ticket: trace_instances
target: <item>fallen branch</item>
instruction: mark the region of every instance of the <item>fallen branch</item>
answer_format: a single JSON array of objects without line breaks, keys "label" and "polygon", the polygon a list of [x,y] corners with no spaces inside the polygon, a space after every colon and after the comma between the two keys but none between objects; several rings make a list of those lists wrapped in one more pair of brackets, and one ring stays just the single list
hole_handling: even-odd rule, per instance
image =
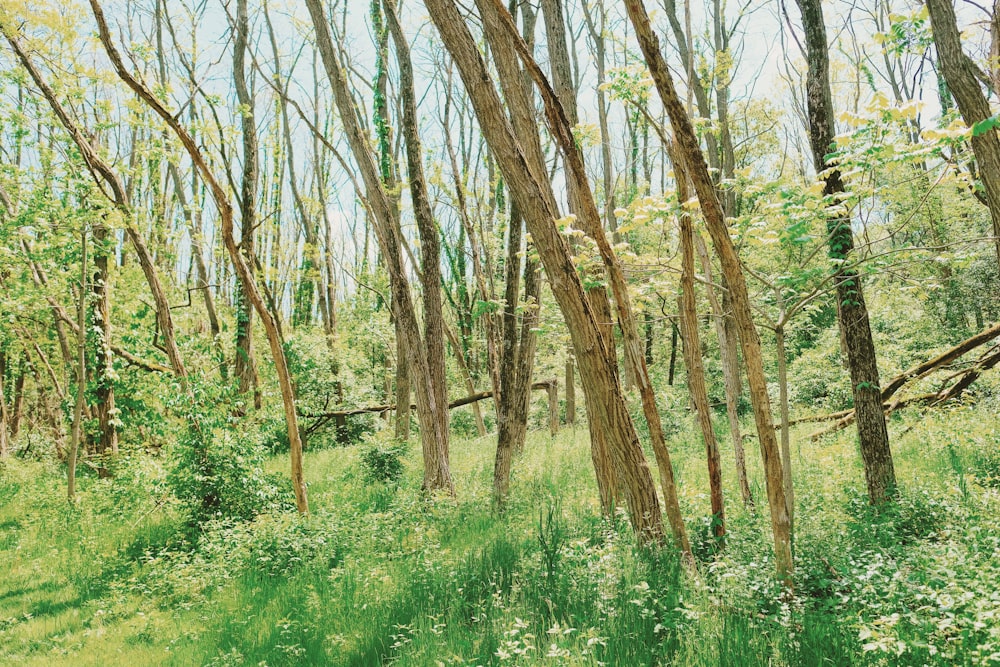
[{"label": "fallen branch", "polygon": [[[958,344],[936,357],[907,370],[890,380],[881,391],[881,398],[885,408],[889,407],[888,401],[898,390],[911,381],[921,379],[971,351],[1000,336],[1000,322]],[[854,409],[848,409],[832,413],[797,418],[789,422],[790,426],[802,423],[838,420],[838,425],[843,421],[845,426],[853,421]],[[981,366],[984,360],[980,359],[972,368],[961,371],[948,378],[949,379],[960,376],[965,377],[969,371]],[[978,373],[964,385],[972,384],[978,376]],[[776,423],[775,428],[780,429],[781,425]],[[980,372],[987,369],[980,367]]]},{"label": "fallen branch", "polygon": [[[957,398],[985,371],[1000,364],[1000,351],[993,351],[983,356],[971,367],[962,373],[950,377],[959,377],[955,383],[934,393],[925,394],[890,403],[883,403],[883,409],[887,415],[899,409],[916,404],[926,405],[932,407]],[[847,414],[825,429],[810,434],[809,439],[814,440],[847,427],[854,421],[854,411],[850,410]]]},{"label": "fallen branch", "polygon": [[[314,413],[307,413],[299,410],[299,416],[306,418],[327,420],[337,417],[349,416],[368,413],[383,412],[396,409],[396,404],[387,404]],[[474,403],[493,397],[493,390],[479,392],[451,401],[448,406],[451,409]],[[558,385],[556,378],[534,382],[531,386],[532,390],[547,390],[552,386]],[[416,409],[416,405],[411,403],[411,409]]]}]

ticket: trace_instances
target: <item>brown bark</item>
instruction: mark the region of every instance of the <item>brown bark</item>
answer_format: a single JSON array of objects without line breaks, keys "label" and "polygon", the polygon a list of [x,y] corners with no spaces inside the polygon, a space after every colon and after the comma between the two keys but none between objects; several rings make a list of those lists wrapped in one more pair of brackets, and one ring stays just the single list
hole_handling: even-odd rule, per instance
[{"label": "brown bark", "polygon": [[568,350],[565,365],[564,377],[565,395],[565,420],[568,425],[574,425],[576,413],[575,390],[575,365],[571,350]]},{"label": "brown bark", "polygon": [[[831,213],[827,222],[829,253],[834,265],[837,300],[840,305],[840,326],[844,336],[857,420],[858,433],[869,497],[873,504],[882,503],[894,494],[896,481],[885,418],[881,407],[879,374],[871,329],[860,276],[856,270],[842,268],[851,261],[854,243],[850,217]],[[826,157],[834,144],[835,128],[829,70],[829,57],[825,24],[820,0],[797,0],[802,15],[808,67],[807,90],[810,141],[816,172],[824,174],[824,195],[834,199],[845,191],[839,170],[828,168]]]},{"label": "brown bark", "polygon": [[396,404],[394,430],[396,440],[400,442],[408,442],[411,424],[410,398],[412,391],[412,385],[404,340],[400,337],[397,338],[396,359],[397,369],[396,376]]},{"label": "brown bark", "polygon": [[398,213],[392,205],[383,185],[366,136],[359,123],[344,73],[338,58],[323,7],[319,0],[305,0],[317,35],[317,46],[334,94],[334,98],[349,143],[362,175],[372,216],[372,221],[389,275],[393,310],[398,335],[404,339],[409,357],[411,375],[414,379],[418,418],[420,422],[424,467],[423,489],[430,491],[442,489],[452,493],[454,489],[448,464],[448,439],[446,402],[439,399],[443,388],[434,384],[436,378],[440,377],[444,370],[431,371],[427,347],[422,339],[402,259]]},{"label": "brown bark", "polygon": [[[444,319],[442,307],[440,241],[432,210],[422,163],[423,152],[419,135],[419,122],[413,72],[408,45],[391,0],[385,0],[384,4],[396,51],[399,70],[399,87],[402,105],[402,132],[405,150],[411,197],[421,245],[421,263],[420,267],[424,321],[424,342],[427,358],[428,381],[436,405],[447,405],[447,384],[445,350]],[[449,412],[441,409],[436,415],[439,430],[447,436],[449,427]],[[447,467],[449,458],[449,439],[445,436],[441,442],[444,460],[443,465]],[[482,267],[478,266],[481,281]],[[483,294],[488,294],[482,286]]]},{"label": "brown bark", "polygon": [[992,117],[990,105],[980,86],[976,73],[977,67],[963,51],[955,13],[954,0],[925,0],[928,11],[941,72],[965,122],[973,131],[971,142],[978,164],[978,175],[984,186],[985,198],[990,212],[997,260],[1000,265],[1000,138],[994,128],[990,127],[976,134],[976,125]]},{"label": "brown bark", "polygon": [[[240,248],[251,267],[255,258],[254,230],[257,224],[257,184],[259,173],[257,133],[253,96],[247,86],[245,71],[245,61],[248,44],[248,20],[246,0],[238,0],[235,35],[233,69],[234,83],[240,108],[243,158],[239,203],[241,226]],[[240,282],[236,296],[236,345],[235,372],[239,393],[243,395],[252,394],[254,408],[260,410],[261,404],[260,379],[257,371],[253,338],[253,309],[246,284]]]},{"label": "brown bark", "polygon": [[724,214],[692,124],[678,96],[642,0],[624,0],[645,59],[674,131],[685,168],[693,182],[711,238],[730,291],[733,309],[745,361],[765,472],[777,571],[787,585],[791,586],[792,562],[790,529],[782,481],[783,475],[779,449],[772,419],[759,336],[753,320],[747,288],[740,261],[726,225]]},{"label": "brown bark", "polygon": [[711,305],[717,338],[719,342],[720,357],[723,373],[726,401],[727,415],[733,447],[736,471],[742,500],[745,507],[753,509],[754,503],[749,483],[738,413],[738,401],[741,393],[737,335],[732,325],[732,319],[729,315],[728,303],[728,290],[724,294],[724,299],[720,302],[715,289],[710,258],[703,239],[700,234],[695,234],[695,243],[700,259],[705,277],[706,293]]},{"label": "brown bark", "polygon": [[[571,209],[576,213],[584,231],[596,242],[614,295],[619,324],[622,334],[626,368],[638,387],[660,476],[665,508],[678,548],[689,555],[690,549],[678,501],[673,471],[645,359],[643,346],[622,267],[604,232],[596,205],[589,185],[583,160],[572,135],[573,119],[565,114],[565,106],[549,85],[543,74],[523,44],[518,44],[512,24],[508,24],[507,29],[518,48],[519,53],[542,95],[550,128],[560,147],[567,165],[567,181],[570,192]],[[568,67],[554,69],[557,76],[565,76]],[[571,110],[575,108],[575,100],[568,106]],[[613,342],[607,347],[613,351]]]},{"label": "brown bark", "polygon": [[511,207],[508,228],[507,256],[505,266],[505,285],[504,304],[501,322],[502,327],[497,405],[498,427],[497,449],[494,464],[493,497],[495,507],[503,511],[508,494],[512,455],[523,450],[527,429],[527,415],[530,398],[528,389],[534,361],[536,335],[533,328],[537,318],[537,300],[540,294],[540,283],[535,262],[527,256],[524,268],[525,307],[522,312],[520,331],[518,327],[517,305],[519,300],[520,259],[523,219],[515,201]]},{"label": "brown bark", "polygon": [[88,264],[88,254],[87,231],[83,230],[81,234],[81,246],[79,302],[77,308],[77,346],[76,369],[76,395],[67,470],[67,496],[70,502],[75,501],[76,487],[76,473],[77,459],[81,443],[86,387],[86,291]]},{"label": "brown bark", "polygon": [[180,141],[211,191],[219,215],[223,239],[236,273],[264,327],[271,351],[281,394],[290,449],[291,475],[298,512],[308,513],[308,503],[302,465],[302,439],[295,410],[295,396],[281,337],[276,321],[269,310],[259,289],[251,267],[241,253],[234,237],[233,207],[225,190],[208,165],[192,135],[182,126],[177,118],[152,93],[149,89],[127,70],[117,49],[113,43],[104,14],[97,0],[91,0],[91,7],[98,27],[100,40],[119,77],[150,108],[167,124]]},{"label": "brown bark", "polygon": [[[680,237],[682,260],[682,270],[680,286],[679,309],[683,348],[686,366],[689,392],[695,410],[696,421],[700,428],[706,451],[714,535],[721,540],[725,534],[725,515],[722,489],[721,460],[711,418],[710,406],[705,379],[697,317],[694,276],[694,234],[690,215],[685,212],[680,215]],[[678,181],[683,183],[683,177],[679,175]]]},{"label": "brown bark", "polygon": [[[473,37],[453,0],[427,0],[426,5],[444,43],[459,69],[484,134],[513,197],[520,207],[549,279],[552,290],[570,331],[584,389],[588,402],[604,427],[617,474],[623,488],[633,527],[642,542],[656,542],[663,539],[662,519],[653,483],[618,382],[617,368],[612,363],[593,311],[588,303],[565,241],[554,221],[560,217],[547,176],[534,168],[507,119],[502,104]],[[498,34],[490,26],[496,7],[486,0],[479,3],[486,25],[486,36]],[[493,43],[492,48],[499,61],[504,60]]]}]

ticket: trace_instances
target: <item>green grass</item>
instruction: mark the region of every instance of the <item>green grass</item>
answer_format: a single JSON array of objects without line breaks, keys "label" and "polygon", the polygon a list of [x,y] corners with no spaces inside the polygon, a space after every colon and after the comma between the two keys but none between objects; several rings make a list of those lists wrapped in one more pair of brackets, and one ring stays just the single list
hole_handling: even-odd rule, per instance
[{"label": "green grass", "polygon": [[[359,468],[357,448],[322,450],[305,457],[312,514],[304,519],[283,511],[263,515],[249,523],[211,521],[192,531],[164,490],[158,461],[136,457],[113,481],[83,476],[79,503],[67,505],[60,468],[33,462],[8,462],[0,475],[0,664],[25,665],[596,665],[1000,665],[1000,538],[994,527],[1000,500],[993,476],[999,440],[990,410],[971,408],[925,415],[910,413],[891,423],[901,501],[876,512],[864,503],[862,474],[851,431],[814,443],[797,431],[793,442],[796,488],[796,595],[783,595],[772,574],[766,513],[743,510],[728,455],[725,479],[729,536],[725,552],[704,556],[697,574],[681,569],[673,553],[637,550],[624,518],[600,519],[585,429],[564,429],[556,439],[535,432],[514,468],[511,510],[501,518],[489,510],[493,438],[456,440],[451,447],[458,499],[420,497],[418,448],[412,444],[399,485],[368,484]],[[708,540],[707,477],[698,438],[683,430],[671,442],[684,514],[694,540]],[[758,456],[747,443],[758,504],[764,501]],[[283,471],[287,462],[281,456],[267,462],[271,472]]]}]

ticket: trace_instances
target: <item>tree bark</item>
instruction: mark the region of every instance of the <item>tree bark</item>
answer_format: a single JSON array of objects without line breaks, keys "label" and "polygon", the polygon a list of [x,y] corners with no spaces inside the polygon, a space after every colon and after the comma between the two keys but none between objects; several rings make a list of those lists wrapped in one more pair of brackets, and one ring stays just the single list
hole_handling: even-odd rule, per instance
[{"label": "tree bark", "polygon": [[423,488],[427,491],[443,490],[455,493],[448,464],[448,439],[446,402],[439,400],[443,387],[434,385],[434,378],[441,377],[443,370],[431,372],[428,351],[422,338],[402,260],[399,221],[383,185],[366,136],[360,125],[344,73],[337,55],[322,4],[319,0],[305,0],[316,32],[318,49],[334,94],[334,99],[353,154],[361,172],[372,216],[372,221],[389,275],[393,310],[398,335],[404,338],[410,365],[411,376],[416,381],[415,390],[420,424],[424,466]]},{"label": "tree bark", "polygon": [[[550,128],[563,154],[567,167],[567,182],[570,195],[570,209],[576,214],[584,232],[596,241],[615,300],[619,324],[622,334],[626,368],[639,390],[643,409],[660,475],[665,509],[678,547],[685,555],[690,556],[690,548],[678,501],[673,471],[645,359],[643,346],[622,267],[604,232],[598,210],[589,185],[583,160],[572,134],[573,118],[565,113],[566,107],[575,113],[575,99],[568,103],[562,101],[551,87],[524,44],[518,38],[511,22],[506,22],[507,31],[518,48],[519,54],[542,95]],[[567,76],[568,65],[554,68],[556,78]],[[571,87],[566,83],[562,83],[563,90]],[[608,346],[609,351],[614,349],[612,341]],[[553,31],[558,42],[558,31]]]},{"label": "tree bark", "polygon": [[782,481],[783,475],[779,449],[773,424],[759,336],[753,320],[747,288],[740,261],[725,221],[725,216],[698,142],[698,138],[678,96],[642,0],[624,0],[645,59],[674,131],[685,168],[693,182],[712,241],[731,294],[733,309],[743,351],[765,471],[777,571],[787,586],[791,586],[793,569],[790,530]]},{"label": "tree bark", "polygon": [[76,396],[71,436],[71,442],[67,466],[67,497],[71,503],[75,501],[76,487],[76,475],[77,459],[81,443],[86,387],[86,292],[88,265],[88,255],[87,232],[85,228],[81,233],[81,245],[80,278],[78,312],[76,374],[77,378]]},{"label": "tree bark", "polygon": [[[618,382],[617,368],[612,363],[593,311],[588,303],[565,241],[557,227],[558,209],[546,174],[538,172],[526,155],[504,113],[502,104],[473,37],[453,0],[426,0],[426,5],[444,43],[457,65],[487,141],[514,199],[518,202],[549,278],[550,284],[570,331],[586,397],[599,419],[597,424],[604,427],[617,474],[623,486],[633,527],[642,542],[660,542],[663,538],[662,519],[654,485]],[[487,0],[478,3],[485,20],[495,9]],[[496,35],[488,25],[485,33]],[[502,59],[493,45],[494,55]]]},{"label": "tree bark", "polygon": [[[248,17],[246,0],[238,0],[234,49],[233,71],[241,121],[243,160],[239,206],[241,217],[241,234],[240,247],[248,263],[252,266],[255,260],[254,230],[257,224],[257,184],[259,168],[258,147],[253,95],[246,85],[245,60],[248,44]],[[253,309],[246,286],[241,281],[236,296],[236,347],[235,370],[239,393],[243,395],[251,394],[254,408],[260,410],[261,404],[260,379],[257,371],[253,339]]]},{"label": "tree bark", "polygon": [[94,301],[93,318],[94,330],[98,332],[96,344],[95,383],[96,412],[98,420],[99,436],[97,447],[98,454],[118,454],[117,410],[115,406],[113,359],[111,348],[110,287],[109,260],[106,246],[108,242],[108,231],[104,224],[95,225],[93,232],[94,248],[94,271],[92,288]]},{"label": "tree bark", "polygon": [[699,254],[705,277],[706,292],[711,305],[720,352],[720,360],[722,365],[726,398],[727,415],[733,447],[738,483],[744,507],[753,509],[754,503],[749,483],[738,413],[738,405],[741,392],[737,334],[732,326],[732,321],[728,307],[728,290],[724,294],[721,304],[715,291],[710,258],[704,242],[700,234],[695,234],[696,248]]},{"label": "tree bark", "polygon": [[680,287],[679,308],[683,348],[686,366],[689,392],[695,409],[696,422],[700,428],[705,446],[708,466],[710,496],[713,519],[712,523],[714,536],[720,540],[725,536],[725,515],[722,491],[721,460],[711,418],[710,406],[705,380],[697,316],[694,277],[694,234],[690,216],[685,212],[680,215],[680,237],[682,260],[682,271]]},{"label": "tree bark", "polygon": [[[875,350],[860,276],[856,270],[842,268],[850,263],[854,244],[850,217],[831,213],[827,222],[829,253],[835,271],[836,297],[840,305],[840,326],[846,343],[848,363],[857,418],[858,433],[869,497],[873,504],[880,504],[894,494],[896,481],[884,413],[881,407],[879,375]],[[824,196],[834,199],[845,191],[839,170],[828,168],[826,157],[834,145],[835,127],[829,71],[829,57],[825,24],[820,0],[797,0],[802,15],[808,64],[807,89],[810,140],[816,172],[824,174]]]},{"label": "tree bark", "polygon": [[978,175],[984,186],[985,198],[990,212],[997,260],[1000,266],[1000,138],[993,126],[977,133],[976,125],[985,121],[993,115],[988,101],[981,88],[976,76],[976,66],[963,51],[954,8],[954,0],[925,0],[928,11],[941,72],[965,122],[973,131],[971,142],[978,164]]}]

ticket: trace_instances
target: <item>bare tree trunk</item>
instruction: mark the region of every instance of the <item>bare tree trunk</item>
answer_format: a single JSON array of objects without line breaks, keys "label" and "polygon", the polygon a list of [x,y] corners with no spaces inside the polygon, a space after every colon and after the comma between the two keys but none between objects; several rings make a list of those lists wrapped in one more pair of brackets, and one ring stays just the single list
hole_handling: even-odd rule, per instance
[{"label": "bare tree trunk", "polygon": [[397,368],[396,381],[395,437],[398,442],[408,442],[411,425],[410,398],[412,391],[412,386],[405,344],[402,337],[397,337],[396,360]]},{"label": "bare tree trunk", "polygon": [[[547,176],[524,151],[505,115],[503,106],[472,35],[453,0],[426,0],[426,6],[444,43],[459,69],[486,139],[510,189],[524,216],[573,339],[582,382],[589,405],[598,418],[592,427],[605,428],[612,457],[624,491],[634,529],[642,542],[660,542],[663,538],[662,517],[651,476],[618,383],[617,368],[612,363],[593,311],[588,303],[565,241],[555,224],[558,210]],[[480,10],[487,22],[486,35],[495,35],[495,6],[480,1]],[[494,43],[492,48],[499,65],[505,59]]]},{"label": "bare tree trunk", "polygon": [[[435,405],[446,406],[448,402],[445,350],[444,319],[442,305],[440,243],[437,226],[434,219],[422,164],[422,150],[419,134],[419,123],[413,73],[408,44],[396,15],[392,0],[383,0],[396,50],[400,77],[399,86],[402,102],[402,132],[406,155],[411,197],[421,245],[422,302],[424,314],[424,344],[426,349],[428,380]],[[443,465],[447,468],[449,457],[449,410],[441,409],[434,414],[439,432],[446,434],[440,444],[443,455]]]},{"label": "bare tree trunk", "polygon": [[76,488],[76,473],[77,459],[81,441],[86,384],[86,292],[88,265],[88,255],[87,232],[85,228],[81,233],[81,253],[79,299],[77,317],[77,388],[67,472],[67,497],[71,503],[75,500]]},{"label": "bare tree trunk", "polygon": [[[870,501],[874,504],[882,503],[895,493],[896,481],[885,418],[881,405],[879,376],[876,355],[860,276],[856,270],[842,268],[849,264],[854,248],[853,233],[849,216],[830,211],[827,223],[830,256],[834,266],[837,299],[840,305],[840,325],[846,344],[861,452]],[[816,172],[823,174],[825,196],[836,197],[845,191],[839,170],[828,168],[826,157],[834,144],[835,128],[829,72],[829,58],[826,29],[820,0],[796,0],[802,13],[808,64],[807,89],[810,140]],[[1000,180],[1000,143],[996,143],[997,176]]]},{"label": "bare tree trunk", "polygon": [[727,415],[733,447],[737,477],[744,507],[753,508],[754,504],[748,478],[738,412],[738,405],[741,392],[737,346],[737,335],[732,326],[732,319],[728,314],[728,290],[724,294],[721,304],[717,296],[713,282],[711,262],[706,246],[700,234],[695,234],[695,243],[701,262],[706,280],[706,293],[711,304],[717,337],[719,341],[721,363],[723,371],[726,399]]},{"label": "bare tree trunk", "polygon": [[753,320],[747,288],[740,261],[728,230],[722,208],[692,124],[676,91],[642,0],[625,0],[626,7],[654,82],[671,122],[686,170],[692,179],[713,244],[730,291],[735,318],[743,351],[765,471],[774,542],[776,569],[787,586],[791,586],[793,569],[790,530],[782,481],[783,475],[779,449],[773,424],[759,336]]},{"label": "bare tree trunk", "polygon": [[775,329],[776,349],[778,370],[780,415],[781,421],[781,447],[783,467],[785,492],[789,518],[789,522],[794,534],[794,491],[791,462],[787,373],[787,359],[785,347],[785,339],[784,324],[779,324]]},{"label": "bare tree trunk", "polygon": [[[685,212],[680,215],[680,239],[682,259],[681,292],[679,299],[679,312],[689,391],[706,449],[714,535],[721,541],[725,534],[725,516],[722,489],[721,461],[712,422],[708,395],[705,380],[697,316],[694,279],[694,234],[690,215]],[[679,193],[684,192],[684,175],[678,173]],[[687,200],[685,192],[681,197],[682,202]]]},{"label": "bare tree trunk", "polygon": [[[993,115],[988,101],[982,90],[975,74],[977,67],[963,51],[961,37],[958,29],[953,0],[925,0],[928,11],[942,74],[949,90],[953,95],[966,124],[974,130],[971,142],[978,164],[979,177],[983,184],[987,203],[991,216],[994,241],[998,264],[1000,264],[1000,140],[994,127],[990,126],[977,133],[976,125],[988,120]],[[805,5],[799,0],[805,23]],[[806,34],[808,40],[809,31],[807,27]]]},{"label": "bare tree trunk", "polygon": [[565,418],[567,425],[574,425],[576,413],[575,392],[575,366],[571,348],[566,354],[564,381],[565,405]]},{"label": "bare tree trunk", "polygon": [[[564,107],[575,113],[575,102],[568,104],[559,100],[530,54],[521,41],[518,51],[542,94],[550,127],[561,149],[568,168],[567,181],[570,194],[571,209],[576,213],[584,231],[595,241],[603,261],[615,300],[619,323],[622,334],[626,368],[638,387],[654,453],[659,469],[665,508],[678,548],[690,558],[690,548],[678,501],[672,466],[645,359],[643,347],[623,270],[605,235],[597,208],[590,189],[583,161],[572,135],[573,119],[564,113]],[[566,75],[567,66],[553,68],[557,79]],[[511,22],[507,22],[507,29],[516,45],[516,32]],[[561,41],[558,29],[553,31],[555,42]],[[564,83],[560,86],[565,90],[569,86]],[[607,348],[613,351],[613,342]]]},{"label": "bare tree trunk", "polygon": [[443,376],[443,369],[431,373],[428,351],[422,338],[402,260],[398,214],[394,209],[384,188],[365,135],[357,119],[355,107],[336,51],[322,4],[319,0],[305,0],[316,32],[317,44],[351,149],[363,177],[373,224],[390,278],[393,310],[399,336],[403,337],[410,364],[411,375],[416,382],[415,388],[418,418],[420,422],[424,465],[424,490],[432,491],[441,489],[453,493],[454,489],[448,464],[447,402],[438,399],[445,387],[434,386],[435,379]]},{"label": "bare tree trunk", "polygon": [[[234,50],[233,70],[234,82],[240,107],[243,156],[243,167],[239,205],[241,216],[241,235],[240,246],[248,263],[253,267],[256,253],[253,233],[257,223],[258,145],[253,96],[246,83],[245,66],[246,51],[248,47],[248,20],[246,0],[238,0]],[[260,379],[257,371],[253,339],[253,308],[245,285],[241,283],[236,294],[236,348],[235,371],[240,395],[252,394],[254,408],[260,410],[261,404]]]}]

